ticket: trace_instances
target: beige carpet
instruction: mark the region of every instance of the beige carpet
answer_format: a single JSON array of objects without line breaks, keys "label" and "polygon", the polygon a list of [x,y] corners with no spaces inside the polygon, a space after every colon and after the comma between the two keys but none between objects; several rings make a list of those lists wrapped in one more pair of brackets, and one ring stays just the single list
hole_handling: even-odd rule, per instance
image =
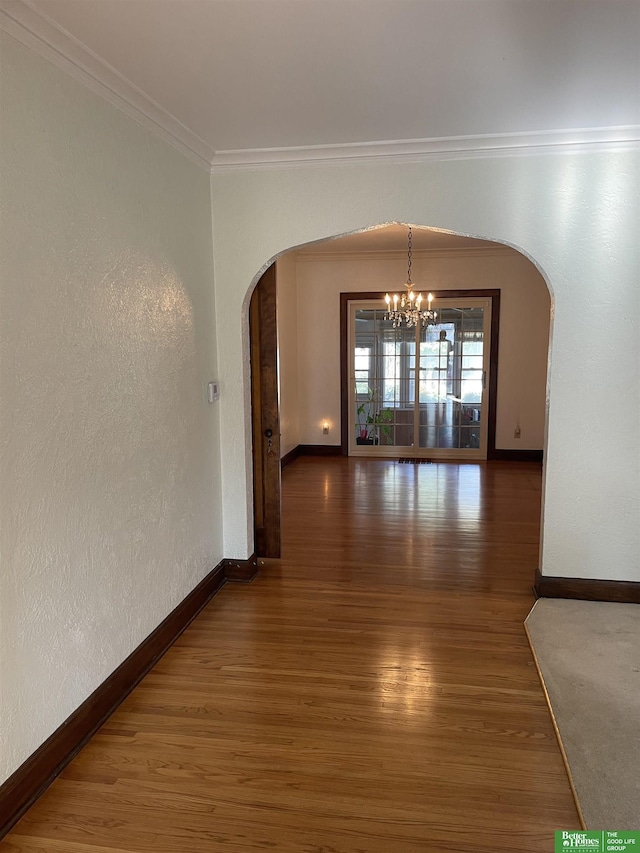
[{"label": "beige carpet", "polygon": [[526,627],[550,701],[587,829],[600,830],[640,830],[640,605],[551,599],[539,599],[526,621]]}]

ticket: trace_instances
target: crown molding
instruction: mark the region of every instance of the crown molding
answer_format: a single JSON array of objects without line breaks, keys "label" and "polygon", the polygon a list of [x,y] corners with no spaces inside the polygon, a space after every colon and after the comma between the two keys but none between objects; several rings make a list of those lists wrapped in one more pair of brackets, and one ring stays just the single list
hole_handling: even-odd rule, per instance
[{"label": "crown molding", "polygon": [[235,170],[261,170],[325,164],[378,163],[405,163],[441,160],[477,159],[538,154],[549,154],[640,149],[640,125],[613,127],[573,129],[492,135],[479,135],[333,145],[262,149],[243,149],[231,151],[216,151],[211,167],[212,175]]},{"label": "crown molding", "polygon": [[46,15],[32,7],[28,0],[0,0],[0,28],[24,45],[57,66],[105,100],[182,153],[202,168],[209,170],[215,152],[209,145],[97,55]]},{"label": "crown molding", "polygon": [[[402,260],[406,262],[407,252],[403,250],[326,251],[301,251],[296,253],[296,263],[343,261],[373,261],[377,262],[387,260],[397,261]],[[498,244],[490,247],[481,247],[465,246],[454,249],[436,249],[412,251],[412,260],[429,260],[459,258],[473,258],[512,255],[520,255],[517,251],[508,246]]]}]

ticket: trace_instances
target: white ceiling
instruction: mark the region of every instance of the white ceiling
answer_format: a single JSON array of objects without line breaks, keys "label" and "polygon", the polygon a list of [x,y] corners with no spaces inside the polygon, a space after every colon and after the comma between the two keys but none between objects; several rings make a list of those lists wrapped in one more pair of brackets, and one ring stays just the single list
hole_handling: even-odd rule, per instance
[{"label": "white ceiling", "polygon": [[[356,143],[632,125],[640,124],[640,0],[28,0],[27,5],[48,17],[198,137],[213,151]],[[19,0],[1,0],[3,5],[16,6]]]}]

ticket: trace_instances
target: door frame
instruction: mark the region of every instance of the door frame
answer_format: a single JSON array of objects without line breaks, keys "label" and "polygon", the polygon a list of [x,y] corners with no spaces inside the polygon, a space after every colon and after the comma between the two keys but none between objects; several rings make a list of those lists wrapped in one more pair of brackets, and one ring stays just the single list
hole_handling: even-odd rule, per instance
[{"label": "door frame", "polygon": [[[431,290],[435,299],[450,299],[483,298],[491,300],[491,324],[489,348],[489,356],[490,364],[488,380],[489,401],[487,419],[487,460],[497,458],[496,447],[497,386],[501,289],[452,290]],[[384,306],[384,292],[341,292],[340,297],[340,366],[341,388],[341,454],[348,457],[350,420],[349,390],[350,386],[349,319],[349,305],[350,301],[379,300]]]},{"label": "door frame", "polygon": [[254,550],[257,557],[278,559],[281,555],[281,476],[278,377],[276,267],[274,261],[261,276],[252,294],[249,307],[250,360],[251,382],[254,537]]}]

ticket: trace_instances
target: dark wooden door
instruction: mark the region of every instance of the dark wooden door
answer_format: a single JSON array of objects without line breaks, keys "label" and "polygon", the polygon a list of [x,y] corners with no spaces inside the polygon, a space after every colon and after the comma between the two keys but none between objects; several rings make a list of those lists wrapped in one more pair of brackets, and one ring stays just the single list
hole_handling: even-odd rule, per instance
[{"label": "dark wooden door", "polygon": [[276,286],[275,263],[264,272],[254,291],[250,306],[251,372],[253,447],[255,553],[258,557],[279,558],[281,551],[280,524],[281,506],[281,481],[277,354]]}]

